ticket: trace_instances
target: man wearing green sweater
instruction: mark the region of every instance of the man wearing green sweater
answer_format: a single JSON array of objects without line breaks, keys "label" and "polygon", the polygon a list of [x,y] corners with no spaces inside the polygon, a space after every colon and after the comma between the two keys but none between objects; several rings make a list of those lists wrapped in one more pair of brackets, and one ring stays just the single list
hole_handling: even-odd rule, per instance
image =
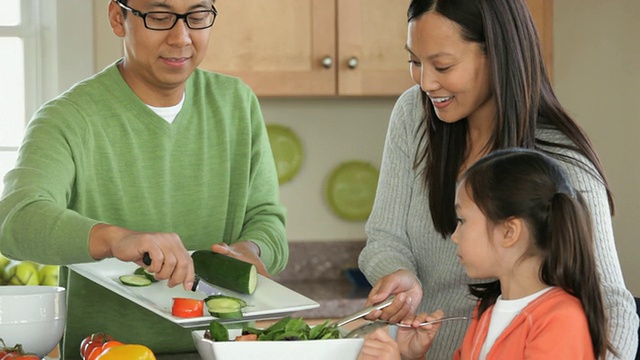
[{"label": "man wearing green sweater", "polygon": [[[209,249],[254,263],[263,275],[275,274],[283,269],[288,259],[288,249],[285,236],[285,211],[279,200],[277,175],[258,101],[252,91],[237,79],[196,69],[205,54],[217,12],[211,0],[168,0],[160,2],[145,0],[112,0],[109,4],[109,19],[115,34],[124,39],[124,58],[92,77],[79,83],[41,108],[29,123],[16,166],[4,179],[5,188],[0,203],[0,252],[11,258],[61,265],[95,261],[112,257],[142,265],[143,255],[148,252],[153,260],[148,269],[170,285],[190,289],[195,277],[188,250]],[[96,332],[107,332],[123,343],[143,343],[157,353],[195,351],[189,331],[62,267],[61,282],[68,292],[68,314],[62,357],[69,359],[79,358],[79,345],[83,337]]]}]

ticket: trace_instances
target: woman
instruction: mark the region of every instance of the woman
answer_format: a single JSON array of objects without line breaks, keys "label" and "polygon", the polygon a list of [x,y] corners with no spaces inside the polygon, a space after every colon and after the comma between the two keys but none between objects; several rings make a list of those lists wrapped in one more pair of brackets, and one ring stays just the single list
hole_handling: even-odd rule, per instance
[{"label": "woman", "polygon": [[[587,136],[562,108],[554,94],[543,61],[534,23],[523,0],[413,0],[410,5],[407,46],[412,77],[419,86],[411,88],[400,97],[392,114],[384,151],[375,205],[366,227],[368,242],[360,256],[359,265],[373,286],[368,303],[377,303],[392,294],[398,294],[393,305],[370,316],[398,321],[411,312],[444,309],[446,313],[471,315],[474,303],[467,293],[467,284],[487,281],[469,279],[457,261],[454,244],[449,240],[456,226],[454,200],[456,183],[463,172],[482,156],[494,150],[512,147],[535,148],[559,159],[573,186],[584,195],[593,218],[595,237],[594,249],[603,286],[613,345],[624,358],[632,358],[636,350],[638,321],[631,294],[626,290],[615,248],[611,220],[613,201],[601,164]],[[429,352],[430,359],[449,359],[460,344],[468,323],[448,323],[439,333]]]}]

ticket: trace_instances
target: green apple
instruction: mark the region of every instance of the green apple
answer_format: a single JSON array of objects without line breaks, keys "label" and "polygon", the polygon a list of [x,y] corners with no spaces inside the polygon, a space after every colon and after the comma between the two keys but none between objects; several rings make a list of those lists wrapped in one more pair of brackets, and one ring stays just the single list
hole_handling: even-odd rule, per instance
[{"label": "green apple", "polygon": [[15,268],[16,264],[11,265],[11,264],[4,268],[0,268],[0,279],[2,282],[2,284],[8,284],[9,279],[15,274]]},{"label": "green apple", "polygon": [[38,264],[30,261],[22,261],[9,269],[9,275],[10,277],[8,281],[8,285],[40,285],[39,270]]},{"label": "green apple", "polygon": [[11,263],[11,260],[7,258],[1,254],[0,255],[0,269],[2,269],[4,268]]},{"label": "green apple", "polygon": [[58,280],[59,266],[55,265],[44,265],[40,267],[39,271],[40,285],[53,286],[58,286]]}]

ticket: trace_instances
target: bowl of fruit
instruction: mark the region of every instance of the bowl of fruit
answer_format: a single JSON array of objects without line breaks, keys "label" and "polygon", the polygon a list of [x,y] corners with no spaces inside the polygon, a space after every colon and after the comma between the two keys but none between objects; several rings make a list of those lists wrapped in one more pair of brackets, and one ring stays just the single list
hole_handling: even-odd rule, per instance
[{"label": "bowl of fruit", "polygon": [[66,288],[55,286],[35,286],[5,285],[0,287],[0,337],[6,347],[11,349],[19,347],[26,353],[37,355],[40,359],[51,352],[61,340],[65,326],[67,314],[66,301]]}]

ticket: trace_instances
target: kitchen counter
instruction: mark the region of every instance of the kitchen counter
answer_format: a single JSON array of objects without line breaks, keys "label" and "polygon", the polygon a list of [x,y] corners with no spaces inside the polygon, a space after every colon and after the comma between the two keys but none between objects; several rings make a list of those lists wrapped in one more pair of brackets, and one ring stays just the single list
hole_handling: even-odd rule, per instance
[{"label": "kitchen counter", "polygon": [[314,242],[290,242],[290,251],[289,262],[285,270],[272,278],[277,282],[319,303],[320,308],[302,311],[292,314],[292,316],[308,319],[326,318],[339,318],[358,310],[363,307],[371,287],[357,270],[357,259],[366,241],[316,241]]},{"label": "kitchen counter", "polygon": [[201,360],[201,359],[200,355],[196,352],[197,353],[188,353],[174,354],[156,355],[156,359],[159,360]]},{"label": "kitchen counter", "polygon": [[[357,268],[357,258],[366,241],[334,241],[330,242],[318,241],[316,242],[290,242],[290,252],[289,263],[284,271],[272,278],[274,280],[294,291],[306,296],[320,304],[319,308],[294,312],[291,317],[302,317],[310,324],[315,324],[323,322],[328,319],[337,319],[361,309],[364,305],[371,286],[360,278],[355,278],[353,269]],[[165,354],[156,356],[158,360],[200,360],[199,354],[195,353],[187,354]],[[268,320],[255,324],[259,327],[265,327],[277,320]]]},{"label": "kitchen counter", "polygon": [[[290,253],[289,262],[285,270],[272,278],[277,282],[319,303],[319,308],[292,313],[291,317],[302,317],[310,324],[317,324],[329,319],[341,318],[362,308],[366,302],[366,298],[370,290],[370,285],[361,278],[354,278],[354,271],[357,267],[357,258],[366,241],[333,241],[329,242],[319,241],[317,242],[290,242]],[[158,360],[201,360],[199,353],[166,354],[155,355]],[[265,327],[276,320],[268,320],[255,324],[260,327]],[[47,357],[46,360],[56,360],[58,357]]]}]

